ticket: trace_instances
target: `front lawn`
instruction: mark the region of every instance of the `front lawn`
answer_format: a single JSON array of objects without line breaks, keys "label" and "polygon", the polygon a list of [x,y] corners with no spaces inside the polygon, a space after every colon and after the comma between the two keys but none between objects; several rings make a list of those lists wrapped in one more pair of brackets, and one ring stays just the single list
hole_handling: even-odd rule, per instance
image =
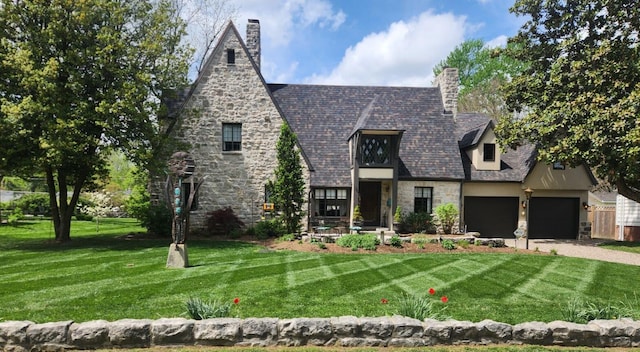
[{"label": "front lawn", "polygon": [[607,249],[616,250],[640,254],[640,242],[624,242],[619,241],[615,242],[607,242],[600,245],[598,246]]},{"label": "front lawn", "polygon": [[452,252],[437,254],[372,254],[366,251],[350,254],[313,253],[269,250],[259,245],[239,242],[196,240],[188,242],[190,269],[165,269],[169,239],[128,239],[118,236],[142,230],[129,219],[110,219],[112,230],[103,222],[97,235],[94,223],[74,223],[71,243],[59,245],[51,242],[52,237],[45,233],[29,235],[29,226],[41,226],[46,230],[47,224],[23,224],[24,234],[6,226],[0,227],[0,298],[0,320],[30,320],[36,322],[74,320],[78,322],[99,319],[186,317],[185,302],[191,297],[231,302],[238,297],[239,303],[233,306],[232,315],[240,317],[293,317],[372,316],[393,315],[397,308],[397,299],[404,293],[428,296],[429,287],[436,289],[435,300],[448,296],[445,313],[454,319],[476,321],[490,319],[511,324],[528,321],[550,321],[563,319],[560,310],[575,296],[592,301],[615,304],[626,302],[637,305],[636,295],[640,290],[640,267],[559,256],[489,253],[468,254]]}]

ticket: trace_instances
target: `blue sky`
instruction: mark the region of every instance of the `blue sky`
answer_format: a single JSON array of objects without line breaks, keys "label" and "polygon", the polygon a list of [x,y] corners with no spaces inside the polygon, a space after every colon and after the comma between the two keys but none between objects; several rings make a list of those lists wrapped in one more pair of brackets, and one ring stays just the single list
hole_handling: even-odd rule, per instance
[{"label": "blue sky", "polygon": [[524,20],[508,12],[514,0],[230,0],[239,10],[234,22],[243,36],[248,18],[259,19],[261,24],[262,73],[268,83],[291,83],[361,85],[432,86],[432,68],[447,56],[455,46],[466,40],[479,38],[493,46],[505,44],[508,37],[515,35]]}]

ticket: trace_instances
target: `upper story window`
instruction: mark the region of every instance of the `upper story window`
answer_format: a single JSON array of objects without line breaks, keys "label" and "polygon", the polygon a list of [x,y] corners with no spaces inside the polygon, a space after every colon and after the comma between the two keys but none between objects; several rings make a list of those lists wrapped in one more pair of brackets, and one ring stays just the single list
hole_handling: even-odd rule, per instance
[{"label": "upper story window", "polygon": [[235,64],[235,50],[233,49],[227,49],[227,64]]},{"label": "upper story window", "polygon": [[223,123],[223,151],[241,151],[242,133],[242,125],[238,123]]},{"label": "upper story window", "polygon": [[483,161],[488,162],[492,162],[496,160],[496,148],[495,144],[491,143],[485,143],[483,146],[484,150],[483,157]]},{"label": "upper story window", "polygon": [[390,136],[377,136],[363,135],[361,141],[361,165],[387,165],[391,164],[391,140]]},{"label": "upper story window", "polygon": [[432,213],[433,187],[414,187],[414,213],[423,213],[425,212],[430,214]]}]

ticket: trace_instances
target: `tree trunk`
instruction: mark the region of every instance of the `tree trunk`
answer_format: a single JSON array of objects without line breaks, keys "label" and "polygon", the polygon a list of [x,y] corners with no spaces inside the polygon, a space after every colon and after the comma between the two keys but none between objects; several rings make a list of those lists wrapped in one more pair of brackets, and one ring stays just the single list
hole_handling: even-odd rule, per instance
[{"label": "tree trunk", "polygon": [[[73,216],[85,178],[85,173],[78,172],[72,196],[70,202],[68,203],[66,175],[62,170],[57,170],[57,186],[54,177],[54,170],[50,167],[46,167],[46,175],[53,222],[55,233],[55,241],[60,243],[70,241],[71,220]],[[59,188],[59,192],[55,191]],[[59,193],[59,201],[57,196]]]}]

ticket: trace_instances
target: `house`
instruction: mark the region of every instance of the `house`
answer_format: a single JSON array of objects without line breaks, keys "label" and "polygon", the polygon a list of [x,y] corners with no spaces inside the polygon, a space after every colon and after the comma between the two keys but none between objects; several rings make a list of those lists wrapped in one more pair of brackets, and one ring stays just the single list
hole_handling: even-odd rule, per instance
[{"label": "house", "polygon": [[439,204],[452,203],[461,210],[460,229],[479,232],[484,236],[513,236],[513,232],[525,218],[525,188],[534,190],[530,201],[531,237],[560,237],[575,238],[588,227],[587,215],[582,206],[594,181],[590,171],[581,167],[573,169],[559,165],[545,165],[535,162],[535,149],[529,146],[502,153],[493,132],[494,122],[484,115],[457,113],[458,74],[455,68],[446,68],[433,87],[415,88],[403,87],[339,86],[266,83],[260,71],[260,24],[258,20],[249,20],[245,44],[233,23],[229,23],[199,76],[169,122],[169,131],[176,138],[191,145],[190,153],[197,163],[196,175],[208,176],[200,189],[198,207],[191,212],[192,226],[203,226],[208,211],[230,206],[247,226],[254,224],[261,218],[263,204],[269,200],[266,185],[273,177],[276,161],[275,147],[282,123],[288,123],[297,136],[302,157],[307,198],[305,227],[310,230],[317,223],[351,223],[353,206],[360,205],[365,228],[392,228],[393,211],[399,206],[406,212],[431,212]]}]

